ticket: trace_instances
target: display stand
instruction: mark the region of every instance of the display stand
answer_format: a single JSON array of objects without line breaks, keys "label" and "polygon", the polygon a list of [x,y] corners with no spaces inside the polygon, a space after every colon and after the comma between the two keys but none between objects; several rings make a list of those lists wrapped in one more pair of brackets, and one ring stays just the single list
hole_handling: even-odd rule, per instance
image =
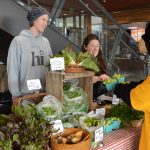
[{"label": "display stand", "polygon": [[93,77],[95,73],[91,71],[85,71],[81,73],[69,73],[53,71],[54,72],[50,71],[51,72],[47,72],[46,79],[46,93],[49,93],[56,97],[56,98],[62,102],[63,102],[63,85],[65,80],[74,79],[79,79],[79,87],[80,87],[87,93],[87,97],[89,102],[90,110],[92,110],[93,102],[93,90],[92,75]]}]

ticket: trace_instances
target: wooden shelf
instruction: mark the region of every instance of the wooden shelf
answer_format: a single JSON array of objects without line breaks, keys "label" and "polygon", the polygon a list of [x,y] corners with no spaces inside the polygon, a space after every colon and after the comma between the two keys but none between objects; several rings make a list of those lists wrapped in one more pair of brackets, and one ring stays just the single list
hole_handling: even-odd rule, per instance
[{"label": "wooden shelf", "polygon": [[62,102],[63,102],[63,84],[65,80],[76,79],[80,80],[79,81],[79,87],[80,87],[87,93],[87,97],[89,102],[90,109],[91,111],[93,104],[92,106],[93,100],[93,90],[92,75],[93,77],[95,73],[91,71],[86,71],[82,73],[72,73],[58,72],[54,71],[56,72],[47,72],[46,79],[46,92],[53,95],[54,96],[59,100]]}]

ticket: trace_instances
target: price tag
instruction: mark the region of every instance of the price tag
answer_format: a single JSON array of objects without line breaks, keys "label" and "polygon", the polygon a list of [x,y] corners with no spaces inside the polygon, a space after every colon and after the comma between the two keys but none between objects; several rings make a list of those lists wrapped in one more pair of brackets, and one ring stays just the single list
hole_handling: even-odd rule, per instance
[{"label": "price tag", "polygon": [[94,138],[95,143],[97,143],[103,140],[103,127],[101,127],[95,131],[95,140]]},{"label": "price tag", "polygon": [[[56,130],[57,133],[63,132],[64,130],[63,125],[61,120],[56,120],[51,122],[53,125],[53,129]],[[56,134],[55,132],[54,134]]]},{"label": "price tag", "polygon": [[37,90],[41,89],[41,83],[39,79],[34,79],[30,80],[27,80],[27,85],[29,90]]},{"label": "price tag", "polygon": [[90,111],[87,115],[89,116],[94,115],[94,111]]},{"label": "price tag", "polygon": [[117,98],[117,96],[115,94],[113,95],[112,104],[117,105],[119,104],[119,98]]},{"label": "price tag", "polygon": [[51,69],[52,71],[59,70],[64,70],[65,67],[64,62],[64,58],[63,57],[59,57],[57,58],[51,58],[50,61]]},{"label": "price tag", "polygon": [[105,116],[105,108],[99,108],[101,109],[96,109],[96,114],[101,114],[99,115]]}]

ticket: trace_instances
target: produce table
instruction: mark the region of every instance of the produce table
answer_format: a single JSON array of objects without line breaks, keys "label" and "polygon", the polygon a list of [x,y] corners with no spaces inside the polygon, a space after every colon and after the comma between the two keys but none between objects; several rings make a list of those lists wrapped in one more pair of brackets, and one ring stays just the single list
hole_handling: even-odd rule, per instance
[{"label": "produce table", "polygon": [[141,128],[123,128],[125,129],[121,129],[115,130],[109,133],[104,135],[104,145],[102,148],[92,149],[95,150],[138,150],[138,147],[141,134]]}]

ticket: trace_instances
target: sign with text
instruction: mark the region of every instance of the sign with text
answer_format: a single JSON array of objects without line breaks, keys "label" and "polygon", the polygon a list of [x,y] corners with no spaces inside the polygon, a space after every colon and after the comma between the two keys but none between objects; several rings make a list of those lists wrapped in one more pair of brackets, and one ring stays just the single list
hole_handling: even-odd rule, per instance
[{"label": "sign with text", "polygon": [[51,71],[62,70],[64,70],[65,67],[64,62],[64,58],[63,57],[60,57],[56,58],[51,58],[50,61]]},{"label": "sign with text", "polygon": [[63,125],[61,120],[55,120],[51,122],[53,125],[53,129],[57,132],[55,133],[54,134],[61,132],[65,131],[64,130]]},{"label": "sign with text", "polygon": [[115,94],[113,95],[112,104],[117,105],[119,104],[119,98],[117,98],[117,96]]},{"label": "sign with text", "polygon": [[41,89],[41,83],[39,79],[33,79],[31,80],[27,80],[28,91],[29,90],[37,90]]},{"label": "sign with text", "polygon": [[105,116],[105,108],[98,108],[100,109],[96,109],[96,114],[101,114],[99,115]]},{"label": "sign with text", "polygon": [[95,141],[94,139],[95,143],[97,143],[103,140],[103,127],[98,128],[95,132]]}]

